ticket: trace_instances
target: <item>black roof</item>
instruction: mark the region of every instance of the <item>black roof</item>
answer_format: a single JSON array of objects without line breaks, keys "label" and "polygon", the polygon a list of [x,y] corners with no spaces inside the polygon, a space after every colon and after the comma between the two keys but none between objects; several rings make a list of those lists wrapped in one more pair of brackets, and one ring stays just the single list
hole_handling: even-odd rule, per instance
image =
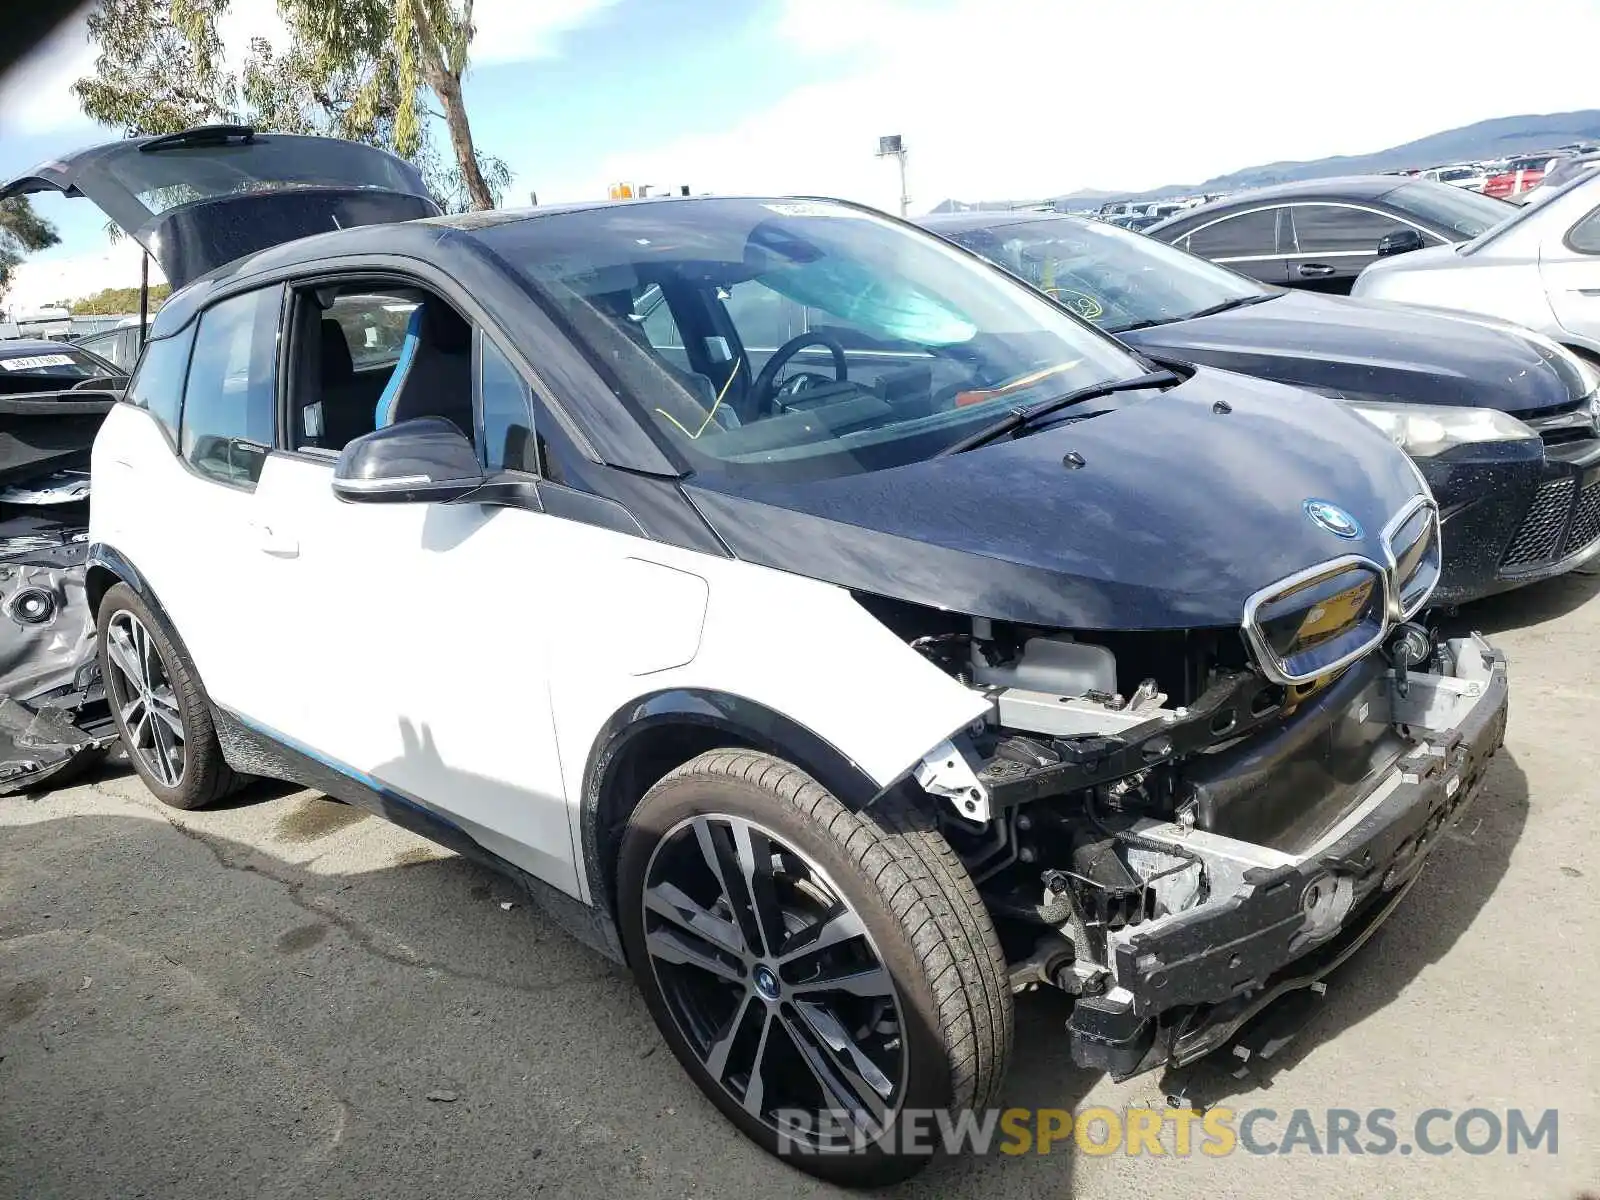
[{"label": "black roof", "polygon": [[1239,207],[1280,200],[1305,199],[1376,201],[1399,188],[1416,181],[1412,176],[1380,175],[1345,176],[1296,181],[1231,193],[1209,203],[1182,211],[1145,230],[1148,234],[1158,234],[1164,230],[1186,226],[1197,219]]}]

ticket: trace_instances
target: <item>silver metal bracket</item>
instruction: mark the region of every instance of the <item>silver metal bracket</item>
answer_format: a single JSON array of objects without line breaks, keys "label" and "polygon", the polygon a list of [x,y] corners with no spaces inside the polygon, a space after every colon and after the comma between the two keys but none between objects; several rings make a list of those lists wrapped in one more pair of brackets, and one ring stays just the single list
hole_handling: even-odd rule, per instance
[{"label": "silver metal bracket", "polygon": [[962,753],[947,738],[923,756],[914,772],[916,780],[926,792],[943,798],[950,802],[958,816],[969,821],[987,824],[992,818],[990,795]]}]

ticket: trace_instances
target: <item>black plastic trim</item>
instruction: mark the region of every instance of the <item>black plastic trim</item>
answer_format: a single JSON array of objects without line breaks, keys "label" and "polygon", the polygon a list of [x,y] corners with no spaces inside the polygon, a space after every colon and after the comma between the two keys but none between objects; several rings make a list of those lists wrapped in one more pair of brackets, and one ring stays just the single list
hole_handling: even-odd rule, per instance
[{"label": "black plastic trim", "polygon": [[728,693],[706,689],[684,688],[659,691],[629,702],[607,719],[593,742],[584,771],[580,811],[581,843],[591,902],[607,913],[615,913],[611,873],[614,830],[601,829],[603,801],[618,781],[631,749],[642,735],[659,728],[673,726],[715,730],[727,735],[731,744],[755,747],[774,754],[807,772],[849,809],[861,810],[882,793],[875,781],[837,747],[793,720],[757,702]]},{"label": "black plastic trim", "polygon": [[295,782],[367,811],[445,847],[510,879],[572,936],[617,963],[624,961],[619,937],[607,911],[584,904],[482,846],[468,832],[413,795],[320,756],[307,747],[298,746],[283,735],[259,727],[231,711],[212,704],[214,724],[225,759],[236,772]]}]

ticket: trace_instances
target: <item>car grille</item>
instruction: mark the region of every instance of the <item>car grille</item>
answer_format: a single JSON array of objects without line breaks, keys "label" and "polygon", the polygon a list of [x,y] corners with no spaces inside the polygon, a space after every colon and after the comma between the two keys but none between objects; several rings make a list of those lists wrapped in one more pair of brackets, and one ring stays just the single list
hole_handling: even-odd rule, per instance
[{"label": "car grille", "polygon": [[1567,541],[1570,553],[1580,550],[1600,536],[1600,480],[1585,487],[1579,499]]},{"label": "car grille", "polygon": [[1581,552],[1600,540],[1600,478],[1590,482],[1580,492],[1576,475],[1547,480],[1541,484],[1502,561],[1502,568],[1512,571],[1548,564]]}]

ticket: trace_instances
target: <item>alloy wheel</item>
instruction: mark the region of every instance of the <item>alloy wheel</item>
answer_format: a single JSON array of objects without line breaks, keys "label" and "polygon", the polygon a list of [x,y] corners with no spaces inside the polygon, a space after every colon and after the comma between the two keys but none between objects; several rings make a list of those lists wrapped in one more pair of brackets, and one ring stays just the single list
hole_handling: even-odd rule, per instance
[{"label": "alloy wheel", "polygon": [[136,755],[152,777],[168,788],[175,788],[182,782],[185,766],[185,741],[183,721],[176,691],[146,626],[134,613],[124,610],[113,615],[107,627],[108,692],[119,717],[128,751]]},{"label": "alloy wheel", "polygon": [[755,822],[727,815],[699,815],[683,821],[665,835],[650,856],[643,893],[645,943],[650,963],[672,1018],[710,1076],[749,1114],[792,1140],[825,1149],[872,1144],[889,1127],[902,1099],[906,1067],[901,1005],[893,981],[859,915],[816,863]]}]

